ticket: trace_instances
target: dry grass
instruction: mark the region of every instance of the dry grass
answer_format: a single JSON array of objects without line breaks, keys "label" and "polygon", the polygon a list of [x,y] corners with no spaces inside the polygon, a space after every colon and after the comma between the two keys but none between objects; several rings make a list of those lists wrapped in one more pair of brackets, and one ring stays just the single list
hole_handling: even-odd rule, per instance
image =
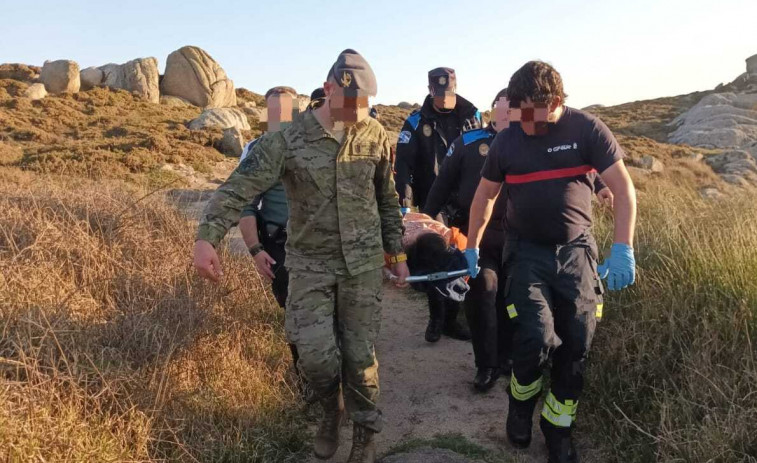
[{"label": "dry grass", "polygon": [[[185,125],[201,113],[200,107],[175,107],[150,103],[122,90],[99,88],[71,95],[51,95],[42,100],[32,101],[21,96],[29,84],[21,81],[6,79],[0,81],[0,165],[12,166],[43,173],[72,174],[94,178],[127,178],[131,175],[153,172],[165,164],[185,164],[200,172],[207,172],[225,157],[216,149],[223,135],[220,129],[189,130]],[[254,99],[260,95],[240,89],[246,99]],[[249,139],[260,134],[256,129],[245,134]],[[256,120],[250,119],[251,126],[258,126]]]},{"label": "dry grass", "polygon": [[67,462],[116,461],[300,461],[306,434],[291,379],[289,354],[282,333],[282,315],[247,260],[223,254],[227,275],[219,288],[199,281],[190,265],[194,225],[158,197],[118,183],[65,180],[0,169],[0,439],[0,460],[12,462],[44,461]]},{"label": "dry grass", "polygon": [[[757,462],[757,363],[757,242],[757,196],[745,193],[729,201],[707,202],[689,189],[671,187],[668,181],[661,180],[648,183],[645,198],[641,201],[637,243],[638,281],[632,289],[610,296],[595,340],[582,421],[586,420],[593,431],[591,438],[602,445],[612,462]],[[598,233],[609,247],[609,219],[602,216]]]}]

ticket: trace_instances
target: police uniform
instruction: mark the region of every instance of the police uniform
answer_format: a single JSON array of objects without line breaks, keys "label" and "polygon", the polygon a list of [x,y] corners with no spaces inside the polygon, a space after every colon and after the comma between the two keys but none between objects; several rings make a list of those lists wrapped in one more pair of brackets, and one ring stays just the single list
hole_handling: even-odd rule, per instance
[{"label": "police uniform", "polygon": [[552,351],[551,387],[543,406],[540,424],[549,446],[570,442],[570,433],[583,384],[584,365],[591,343],[597,319],[601,316],[603,290],[597,271],[597,246],[591,233],[592,219],[591,199],[593,188],[591,174],[603,171],[623,158],[623,151],[607,127],[598,119],[587,113],[566,107],[562,115],[544,136],[527,136],[517,122],[496,136],[482,172],[484,179],[504,184],[506,198],[504,262],[507,274],[505,289],[506,312],[514,325],[513,364],[510,387],[510,408],[507,425],[508,437],[518,445],[529,445],[532,412],[542,388],[541,364]]},{"label": "police uniform", "polygon": [[299,368],[320,398],[330,397],[339,390],[341,377],[346,405],[352,421],[374,432],[381,431],[382,419],[376,404],[379,394],[378,376],[374,345],[379,330],[382,293],[382,271],[385,254],[401,254],[402,221],[390,163],[390,143],[382,126],[374,119],[368,118],[347,129],[342,144],[325,130],[309,110],[281,131],[263,135],[250,154],[212,196],[203,214],[197,237],[217,245],[249,201],[282,180],[289,205],[286,250],[290,278],[286,317],[286,336],[299,348]]},{"label": "police uniform", "polygon": [[[506,372],[509,368],[510,352],[512,340],[512,329],[504,310],[503,280],[505,275],[502,254],[505,235],[503,222],[506,210],[507,192],[503,190],[495,203],[490,221],[480,243],[479,277],[469,280],[470,290],[464,302],[467,319],[471,329],[475,362],[477,369],[499,369]],[[464,133],[452,143],[429,194],[424,213],[434,216],[446,207],[459,212],[450,219],[452,224],[467,233],[470,207],[479,184],[482,170],[497,132],[491,126]],[[606,187],[598,175],[592,174],[595,193]]]},{"label": "police uniform", "polygon": [[[271,283],[271,288],[274,296],[279,306],[284,309],[288,292],[289,275],[285,265],[285,245],[287,237],[288,207],[283,183],[277,182],[273,187],[255,197],[252,202],[242,210],[241,217],[255,216],[258,227],[258,236],[263,248],[276,263],[271,267],[275,277]],[[247,144],[240,160],[240,164],[248,155],[252,148],[257,143],[257,139]],[[296,349],[293,349],[294,360],[297,361]]]},{"label": "police uniform", "polygon": [[[405,208],[414,205],[423,210],[428,193],[448,150],[451,143],[464,131],[482,127],[481,116],[477,108],[469,101],[458,95],[455,108],[448,111],[441,111],[434,108],[433,99],[429,94],[420,109],[413,112],[404,123],[397,142],[395,168],[395,179],[400,200]],[[429,73],[429,84],[443,87],[454,84],[454,71],[447,68],[439,68]],[[439,79],[445,83],[439,86]]]}]

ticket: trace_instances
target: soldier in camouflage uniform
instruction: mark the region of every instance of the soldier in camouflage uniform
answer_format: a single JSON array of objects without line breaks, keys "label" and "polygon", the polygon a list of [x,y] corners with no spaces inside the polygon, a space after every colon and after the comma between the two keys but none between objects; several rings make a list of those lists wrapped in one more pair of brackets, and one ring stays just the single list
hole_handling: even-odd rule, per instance
[{"label": "soldier in camouflage uniform", "polygon": [[318,458],[330,458],[337,450],[343,409],[341,387],[350,417],[354,423],[353,446],[348,463],[374,462],[375,458],[374,433],[381,431],[382,419],[377,404],[379,388],[374,344],[379,331],[384,253],[390,254],[399,286],[406,286],[405,279],[409,274],[401,245],[402,223],[390,159],[390,142],[382,126],[368,115],[368,97],[376,94],[375,76],[368,63],[354,50],[344,50],[332,67],[324,86],[326,101],[318,109],[301,114],[284,130],[262,136],[249,155],[215,193],[204,211],[195,246],[195,264],[201,276],[215,281],[222,272],[215,248],[238,217],[243,207],[256,195],[268,189],[279,179],[283,180],[290,209],[286,250],[290,279],[286,318],[286,331],[290,341],[298,346],[300,369],[320,398],[324,411],[315,439],[314,452]]}]

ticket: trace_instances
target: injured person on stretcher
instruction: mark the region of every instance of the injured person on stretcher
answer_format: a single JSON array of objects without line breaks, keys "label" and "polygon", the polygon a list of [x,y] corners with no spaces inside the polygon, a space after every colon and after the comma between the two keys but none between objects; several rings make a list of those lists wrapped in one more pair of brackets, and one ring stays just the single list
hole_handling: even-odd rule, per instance
[{"label": "injured person on stretcher", "polygon": [[[467,281],[468,277],[467,263],[462,251],[466,248],[467,240],[464,234],[458,229],[454,227],[448,227],[427,215],[415,212],[409,212],[402,218],[405,229],[402,241],[411,275],[407,280],[415,290],[426,293],[432,289],[445,298],[458,302],[463,301],[469,289]],[[385,256],[384,275],[391,280],[393,276],[389,270],[388,256]]]}]

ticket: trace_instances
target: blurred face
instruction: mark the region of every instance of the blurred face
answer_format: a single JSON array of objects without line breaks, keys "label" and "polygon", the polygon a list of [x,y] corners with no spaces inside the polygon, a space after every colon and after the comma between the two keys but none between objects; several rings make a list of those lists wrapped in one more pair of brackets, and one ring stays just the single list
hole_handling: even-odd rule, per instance
[{"label": "blurred face", "polygon": [[288,93],[275,93],[270,95],[266,100],[267,108],[265,113],[261,118],[261,128],[267,132],[274,132],[279,131],[287,124],[293,120],[293,116],[299,109],[297,99]]},{"label": "blurred face", "polygon": [[510,107],[509,100],[505,97],[500,97],[495,103],[491,115],[491,121],[494,128],[497,132],[499,132],[509,127],[510,117]]},{"label": "blurred face", "polygon": [[430,94],[433,99],[434,106],[440,109],[449,110],[454,109],[456,105],[456,93],[455,88],[449,88],[444,91],[439,90],[431,86],[429,88]]},{"label": "blurred face", "polygon": [[[548,122],[556,122],[558,116],[555,110],[561,106],[558,104],[553,104],[534,102],[529,98],[524,101],[518,106],[509,105],[508,117],[508,122],[519,122],[524,132],[530,136],[539,136],[546,135],[548,131]],[[502,130],[496,127],[494,129]]]},{"label": "blurred face", "polygon": [[341,130],[344,128],[352,126],[368,118],[370,110],[369,101],[369,95],[365,92],[361,90],[342,87],[332,82],[326,82],[324,87],[331,117],[336,130]]}]

